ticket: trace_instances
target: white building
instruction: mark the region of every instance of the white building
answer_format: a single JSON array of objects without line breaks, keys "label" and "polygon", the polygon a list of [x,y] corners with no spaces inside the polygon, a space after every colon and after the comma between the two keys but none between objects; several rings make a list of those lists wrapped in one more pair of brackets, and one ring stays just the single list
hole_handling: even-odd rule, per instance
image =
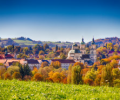
[{"label": "white building", "polygon": [[64,69],[69,69],[67,68],[71,65],[74,65],[75,61],[73,60],[69,60],[65,59],[67,60],[59,59],[52,59],[51,62],[54,62],[59,61],[61,63],[61,67]]},{"label": "white building", "polygon": [[72,47],[73,48],[69,51],[67,59],[71,59],[77,62],[77,61],[80,62],[84,63],[87,62],[93,63],[96,62],[97,57],[96,52],[96,47],[95,43],[94,38],[93,38],[90,48],[90,52],[88,55],[86,52],[86,45],[83,38],[82,37],[82,41],[80,45],[80,49],[77,44],[73,44]]},{"label": "white building", "polygon": [[40,62],[39,64],[38,60],[32,59],[24,59],[20,60],[20,63],[23,65],[29,64],[27,65],[29,66],[32,71],[35,66],[38,70],[40,67]]}]

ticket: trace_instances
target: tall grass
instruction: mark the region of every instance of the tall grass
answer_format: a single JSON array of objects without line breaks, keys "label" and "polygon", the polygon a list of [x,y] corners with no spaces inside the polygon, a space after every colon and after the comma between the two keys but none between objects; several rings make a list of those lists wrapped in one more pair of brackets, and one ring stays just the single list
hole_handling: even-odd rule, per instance
[{"label": "tall grass", "polygon": [[120,100],[120,90],[119,88],[111,87],[95,87],[84,85],[78,85],[60,84],[54,83],[38,82],[26,81],[28,82],[23,81],[11,80],[0,80],[0,100],[20,100],[18,99],[25,100],[59,100],[64,100],[62,99],[71,100]]}]

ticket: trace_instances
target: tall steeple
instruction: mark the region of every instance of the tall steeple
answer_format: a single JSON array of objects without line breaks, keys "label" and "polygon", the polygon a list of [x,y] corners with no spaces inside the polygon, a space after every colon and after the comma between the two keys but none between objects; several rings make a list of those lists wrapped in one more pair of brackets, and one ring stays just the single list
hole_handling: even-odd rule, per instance
[{"label": "tall steeple", "polygon": [[94,45],[95,43],[94,39],[93,37],[92,42],[91,44]]},{"label": "tall steeple", "polygon": [[82,40],[81,44],[84,45],[85,44],[84,39],[83,37]]}]

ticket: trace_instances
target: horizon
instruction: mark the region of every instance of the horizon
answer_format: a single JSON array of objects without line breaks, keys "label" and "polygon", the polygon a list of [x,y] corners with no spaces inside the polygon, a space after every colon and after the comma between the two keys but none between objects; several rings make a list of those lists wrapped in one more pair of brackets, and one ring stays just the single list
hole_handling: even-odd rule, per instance
[{"label": "horizon", "polygon": [[6,0],[4,1],[0,1],[0,37],[3,38],[9,38],[22,37],[20,36],[31,38],[32,40],[41,41],[61,41],[66,42],[64,41],[73,42],[81,42],[83,36],[83,38],[86,43],[92,40],[93,36],[95,39],[103,39],[109,37],[116,37],[120,38],[120,11],[119,13],[120,5],[120,1],[118,0],[113,1],[111,0],[101,0],[95,1],[97,0],[90,0],[92,1],[87,0],[83,1],[84,0],[75,0],[74,2],[71,0],[64,0],[66,1],[60,0],[57,1],[53,0],[50,1],[46,0],[45,1],[39,0],[41,1],[33,0],[29,0],[23,1],[25,0],[21,0],[15,1],[17,0],[8,1],[10,0]]}]

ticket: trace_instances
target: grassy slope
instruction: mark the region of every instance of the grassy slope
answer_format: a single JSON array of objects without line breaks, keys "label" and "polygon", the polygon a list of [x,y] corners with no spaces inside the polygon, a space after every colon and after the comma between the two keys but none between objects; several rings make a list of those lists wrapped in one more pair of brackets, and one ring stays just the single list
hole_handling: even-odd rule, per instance
[{"label": "grassy slope", "polygon": [[32,43],[34,42],[27,40],[16,40],[14,39],[15,42],[20,44],[21,46],[21,44],[28,45],[36,45]]},{"label": "grassy slope", "polygon": [[13,81],[6,80],[8,81],[0,80],[0,100],[11,100],[22,99],[41,100],[60,100],[66,99],[66,100],[70,99],[71,100],[119,100],[120,98],[120,90],[119,88],[101,87],[95,87],[84,85],[68,85],[53,83],[35,82],[28,82],[12,80]]}]

